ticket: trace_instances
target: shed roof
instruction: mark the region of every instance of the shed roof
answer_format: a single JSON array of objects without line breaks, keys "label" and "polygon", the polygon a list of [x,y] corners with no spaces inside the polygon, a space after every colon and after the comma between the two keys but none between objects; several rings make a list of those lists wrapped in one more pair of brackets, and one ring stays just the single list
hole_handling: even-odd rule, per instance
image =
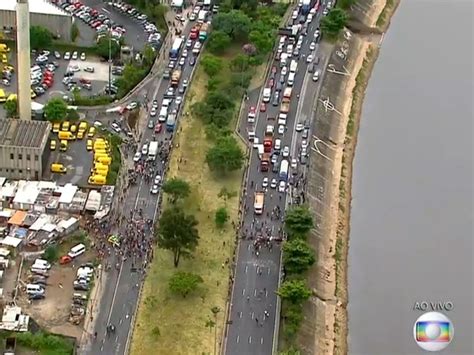
[{"label": "shed roof", "polygon": [[[44,138],[49,132],[50,126],[50,122],[29,120],[7,119],[0,119],[0,145],[3,146],[28,147],[37,148],[41,148]],[[0,11],[3,4],[4,0],[0,1]]]},{"label": "shed roof", "polygon": [[8,236],[3,239],[4,240],[0,240],[0,244],[17,248],[18,246],[22,241],[22,239],[16,238],[10,236]]},{"label": "shed roof", "polygon": [[[48,14],[62,16],[71,16],[67,12],[63,11],[57,7],[48,2],[44,0],[28,0],[29,8],[29,12],[32,13]],[[0,10],[15,11],[16,7],[16,0],[0,0]]]},{"label": "shed roof", "polygon": [[38,181],[23,181],[23,180],[19,182],[18,189],[13,201],[14,203],[25,204],[34,204],[39,194],[40,190],[38,186]]},{"label": "shed roof", "polygon": [[74,195],[75,195],[78,189],[78,187],[69,183],[60,188],[61,195],[59,199],[59,203],[69,204],[72,203]]},{"label": "shed roof", "polygon": [[27,212],[25,211],[18,211],[9,219],[8,223],[10,224],[17,225],[21,225],[23,222],[27,214]]}]

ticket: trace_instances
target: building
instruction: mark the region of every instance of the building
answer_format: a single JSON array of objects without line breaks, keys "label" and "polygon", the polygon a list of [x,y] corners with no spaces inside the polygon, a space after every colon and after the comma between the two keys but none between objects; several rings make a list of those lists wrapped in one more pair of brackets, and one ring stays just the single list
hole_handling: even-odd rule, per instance
[{"label": "building", "polygon": [[31,121],[12,119],[0,119],[0,175],[12,179],[40,180],[43,170],[47,162],[49,150],[45,149],[48,142],[48,137],[51,126],[50,122],[40,121]]},{"label": "building", "polygon": [[[61,38],[61,40],[66,42],[70,41],[72,22],[73,24],[73,17],[68,13],[57,7],[45,0],[28,0],[30,16],[30,26],[41,26],[49,29],[54,36]],[[15,13],[17,0],[0,0],[0,30],[16,31],[16,15]]]}]

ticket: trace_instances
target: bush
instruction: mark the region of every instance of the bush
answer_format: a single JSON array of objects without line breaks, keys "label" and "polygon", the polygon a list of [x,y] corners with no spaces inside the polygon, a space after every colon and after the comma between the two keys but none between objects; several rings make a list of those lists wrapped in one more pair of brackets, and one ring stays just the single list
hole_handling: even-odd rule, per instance
[{"label": "bush", "polygon": [[49,334],[45,332],[40,331],[40,332],[33,334],[29,332],[21,333],[15,333],[18,344],[31,349],[40,351],[41,354],[62,355],[68,355],[73,353],[74,348],[73,343],[62,337],[55,335]]},{"label": "bush", "polygon": [[49,245],[45,250],[43,256],[48,262],[52,263],[58,260],[59,256],[59,251],[57,246],[55,245]]}]

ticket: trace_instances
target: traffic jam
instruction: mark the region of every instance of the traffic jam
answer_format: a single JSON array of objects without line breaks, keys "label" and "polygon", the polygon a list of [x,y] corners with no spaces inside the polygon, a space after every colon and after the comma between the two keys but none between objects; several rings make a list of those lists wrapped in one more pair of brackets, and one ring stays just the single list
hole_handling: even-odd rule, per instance
[{"label": "traffic jam", "polygon": [[[298,102],[300,93],[295,86],[296,77],[304,77],[307,71],[314,82],[318,81],[321,74],[317,52],[317,46],[322,36],[319,28],[312,29],[312,22],[320,8],[320,0],[310,9],[310,1],[301,1],[299,5],[294,11],[287,29],[291,34],[279,36],[278,46],[268,80],[259,99],[259,103],[250,107],[247,116],[248,130],[248,138],[252,143],[254,148],[258,153],[260,172],[265,175],[260,182],[255,182],[255,188],[254,213],[261,216],[264,209],[265,192],[273,190],[278,191],[280,201],[283,194],[287,192],[289,187],[299,175],[298,166],[307,164],[309,152],[309,136],[310,122],[306,121],[300,122],[298,117],[290,117],[290,106],[292,102]],[[297,141],[301,143],[296,147],[294,152],[290,152],[291,137],[286,135],[293,135],[293,126],[289,128],[289,122],[294,123],[294,129],[297,133]],[[261,126],[264,131],[256,132],[258,119],[263,119],[266,123]],[[332,3],[328,3],[323,15],[329,12]],[[303,43],[308,52],[303,53]],[[254,181],[251,181],[253,189]],[[303,63],[307,64],[305,68]]]}]

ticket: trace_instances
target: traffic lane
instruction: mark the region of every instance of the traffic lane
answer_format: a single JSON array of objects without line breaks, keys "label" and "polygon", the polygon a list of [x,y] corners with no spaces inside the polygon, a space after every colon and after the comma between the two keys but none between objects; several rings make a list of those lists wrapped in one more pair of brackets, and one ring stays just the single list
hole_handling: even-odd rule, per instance
[{"label": "traffic lane", "polygon": [[[147,36],[142,25],[138,23],[133,20],[128,16],[118,11],[112,6],[108,5],[108,3],[100,0],[83,0],[82,2],[86,5],[100,12],[108,17],[117,24],[125,26],[126,31],[125,36],[125,44],[132,46],[138,50],[142,50],[146,44]],[[77,19],[78,20],[82,22],[81,20]]]}]

